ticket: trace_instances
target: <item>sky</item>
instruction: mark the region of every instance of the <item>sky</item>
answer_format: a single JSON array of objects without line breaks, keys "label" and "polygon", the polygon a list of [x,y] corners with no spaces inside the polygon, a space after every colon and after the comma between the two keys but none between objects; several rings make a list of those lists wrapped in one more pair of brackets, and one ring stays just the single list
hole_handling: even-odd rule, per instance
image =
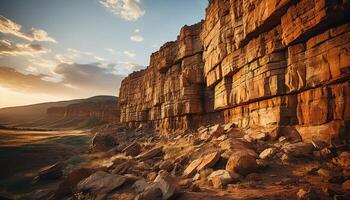
[{"label": "sky", "polygon": [[157,51],[163,43],[175,40],[182,26],[195,24],[204,18],[208,0],[71,0],[67,1],[59,0],[0,0],[0,108],[5,107],[89,97],[97,95],[111,95],[118,96],[121,80],[130,73],[148,67],[150,54]]}]

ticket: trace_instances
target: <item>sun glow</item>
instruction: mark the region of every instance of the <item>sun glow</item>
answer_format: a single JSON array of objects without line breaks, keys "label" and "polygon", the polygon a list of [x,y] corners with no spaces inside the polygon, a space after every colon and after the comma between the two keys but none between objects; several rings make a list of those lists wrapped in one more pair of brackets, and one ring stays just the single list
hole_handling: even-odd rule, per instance
[{"label": "sun glow", "polygon": [[59,96],[54,96],[42,94],[34,93],[36,94],[17,92],[10,89],[6,88],[0,86],[0,108],[6,107],[17,106],[33,104],[46,102],[49,101],[59,101],[69,99],[69,97]]}]

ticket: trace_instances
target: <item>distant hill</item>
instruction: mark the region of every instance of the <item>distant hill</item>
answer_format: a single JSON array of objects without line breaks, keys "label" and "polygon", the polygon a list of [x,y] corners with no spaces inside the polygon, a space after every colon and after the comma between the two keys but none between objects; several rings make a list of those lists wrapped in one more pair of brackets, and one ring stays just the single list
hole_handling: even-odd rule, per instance
[{"label": "distant hill", "polygon": [[14,107],[9,107],[0,109],[0,125],[22,128],[89,128],[109,121],[118,120],[119,114],[117,103],[118,98],[114,96],[96,96],[85,99],[79,99],[64,101],[43,103],[31,105]]}]

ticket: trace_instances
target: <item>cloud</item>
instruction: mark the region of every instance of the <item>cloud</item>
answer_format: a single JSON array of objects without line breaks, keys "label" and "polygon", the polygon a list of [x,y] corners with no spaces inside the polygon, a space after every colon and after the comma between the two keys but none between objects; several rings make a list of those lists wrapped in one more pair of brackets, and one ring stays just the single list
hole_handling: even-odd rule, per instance
[{"label": "cloud", "polygon": [[[115,73],[114,68],[107,68],[101,67],[98,63],[86,64],[76,64],[78,63],[68,64],[64,63],[56,66],[54,72],[61,76],[61,79],[59,80],[52,76],[44,74],[40,74],[36,75],[32,74],[26,74],[19,72],[12,68],[4,66],[0,66],[0,83],[1,87],[8,88],[14,91],[25,93],[36,93],[54,95],[60,95],[74,97],[81,97],[92,96],[102,94],[106,94],[118,95],[118,92],[122,79],[126,76]],[[34,72],[36,70],[31,68]]]},{"label": "cloud", "polygon": [[39,44],[17,44],[11,41],[7,40],[0,40],[0,56],[16,56],[20,55],[37,56],[40,54],[46,53],[50,52],[50,50],[43,47]]},{"label": "cloud", "polygon": [[86,60],[102,62],[107,60],[106,59],[91,52],[81,51],[75,49],[69,48],[68,48],[65,53],[55,55],[55,59],[62,63],[66,63],[71,64],[75,62],[76,62],[77,59],[82,58],[86,59]]},{"label": "cloud", "polygon": [[122,53],[120,52],[110,48],[105,48],[105,51],[109,52],[111,55],[116,56],[120,55]]},{"label": "cloud", "polygon": [[142,5],[141,0],[99,0],[100,4],[111,12],[115,15],[119,16],[128,21],[135,21],[137,20],[145,14],[145,11],[140,8],[141,3]]},{"label": "cloud", "polygon": [[144,41],[144,37],[140,35],[134,35],[130,37],[130,40],[137,42],[141,42]]},{"label": "cloud", "polygon": [[98,63],[92,64],[76,64],[78,63],[71,64],[67,64],[63,63],[58,65],[54,71],[58,74],[62,76],[62,83],[70,85],[74,87],[82,90],[89,91],[96,94],[97,93],[116,94],[120,86],[121,81],[124,77],[123,75],[115,74],[112,68],[107,68],[101,67]]},{"label": "cloud", "polygon": [[2,66],[0,69],[0,82],[2,87],[9,88],[15,91],[30,93],[56,94],[62,94],[75,95],[77,91],[75,91],[61,84],[44,80],[43,79],[48,76],[41,74],[37,75],[29,74],[24,74],[19,72],[12,68]]},{"label": "cloud", "polygon": [[135,53],[128,51],[124,51],[123,53],[127,56],[131,58],[133,58],[137,55]]},{"label": "cloud", "polygon": [[139,33],[140,31],[140,29],[135,29],[134,31],[135,33]]},{"label": "cloud", "polygon": [[0,15],[0,33],[9,34],[25,39],[29,41],[43,41],[57,43],[57,41],[51,37],[50,37],[46,31],[40,29],[36,29],[32,28],[33,29],[29,32],[24,32],[20,29],[22,29],[22,26],[10,20],[5,17]]}]

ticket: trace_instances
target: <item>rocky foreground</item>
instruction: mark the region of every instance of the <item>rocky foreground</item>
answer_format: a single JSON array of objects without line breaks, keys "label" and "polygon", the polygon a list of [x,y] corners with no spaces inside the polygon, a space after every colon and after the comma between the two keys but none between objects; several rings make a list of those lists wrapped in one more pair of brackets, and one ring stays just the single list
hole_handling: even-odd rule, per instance
[{"label": "rocky foreground", "polygon": [[311,144],[303,143],[299,134],[278,136],[272,139],[268,133],[241,129],[232,124],[201,127],[197,130],[180,131],[166,135],[162,135],[144,125],[136,129],[130,129],[120,126],[106,126],[98,130],[92,142],[91,151],[96,152],[102,152],[89,163],[72,170],[66,170],[60,163],[44,169],[39,174],[39,178],[43,180],[52,179],[61,180],[59,186],[50,190],[38,190],[25,197],[35,199],[136,199],[140,200],[173,199],[337,199],[350,199],[350,153],[348,145],[336,146],[329,145],[319,140],[313,140]]}]

